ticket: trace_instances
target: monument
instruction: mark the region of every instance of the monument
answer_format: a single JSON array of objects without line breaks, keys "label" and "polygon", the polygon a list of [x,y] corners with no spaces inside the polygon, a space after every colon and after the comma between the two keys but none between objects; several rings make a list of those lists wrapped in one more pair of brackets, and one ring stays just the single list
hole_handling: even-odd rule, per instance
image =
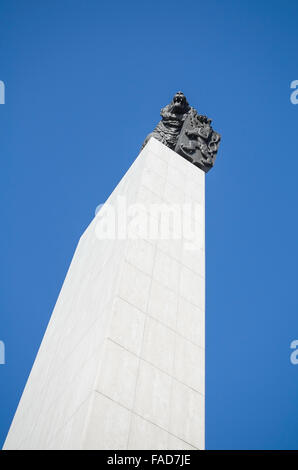
[{"label": "monument", "polygon": [[214,164],[220,137],[212,128],[210,119],[197,113],[188,103],[183,93],[178,92],[170,104],[161,110],[162,120],[146,139],[139,155],[80,239],[5,442],[4,449],[135,449],[186,450],[205,449],[205,174]]}]

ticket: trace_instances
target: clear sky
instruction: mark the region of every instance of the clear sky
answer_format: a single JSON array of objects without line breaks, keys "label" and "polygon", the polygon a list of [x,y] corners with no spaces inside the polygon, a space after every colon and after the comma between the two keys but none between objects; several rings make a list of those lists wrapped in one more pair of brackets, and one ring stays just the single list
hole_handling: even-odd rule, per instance
[{"label": "clear sky", "polygon": [[298,106],[290,102],[290,83],[298,78],[298,5],[296,1],[240,0],[129,1],[61,0],[28,1],[0,0],[0,79],[6,84],[6,104],[0,106],[1,140],[1,283],[0,338],[6,345],[6,365],[0,365],[0,444],[3,443],[79,238],[93,217],[95,207],[106,199],[136,157],[143,139],[159,120],[159,109],[170,101],[174,92],[181,89],[193,106],[213,119],[214,128],[223,135],[215,168],[206,177],[206,253],[207,259],[206,444],[208,449],[298,449],[298,366],[290,363],[290,342],[298,338],[297,268],[298,264],[297,179],[298,169],[297,140]]}]

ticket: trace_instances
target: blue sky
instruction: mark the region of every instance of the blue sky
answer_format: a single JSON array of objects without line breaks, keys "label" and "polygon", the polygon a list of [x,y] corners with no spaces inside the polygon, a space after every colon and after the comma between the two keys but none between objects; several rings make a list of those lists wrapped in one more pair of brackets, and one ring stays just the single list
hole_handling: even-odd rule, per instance
[{"label": "blue sky", "polygon": [[181,89],[199,112],[213,118],[214,128],[223,135],[215,168],[206,177],[206,254],[207,258],[206,353],[206,444],[208,449],[298,449],[298,367],[290,363],[290,342],[298,338],[297,268],[298,263],[297,180],[298,167],[297,142],[298,106],[290,102],[290,83],[297,79],[298,5],[295,1],[258,0],[162,1],[30,1],[0,0],[0,79],[6,84],[6,105],[0,105],[2,170],[0,175],[2,192],[1,205],[2,231],[0,338],[6,345],[6,365],[0,365],[0,444],[3,443],[80,235],[92,219],[96,206],[104,201],[136,157],[143,139],[159,119],[159,109],[169,102],[174,92]]}]

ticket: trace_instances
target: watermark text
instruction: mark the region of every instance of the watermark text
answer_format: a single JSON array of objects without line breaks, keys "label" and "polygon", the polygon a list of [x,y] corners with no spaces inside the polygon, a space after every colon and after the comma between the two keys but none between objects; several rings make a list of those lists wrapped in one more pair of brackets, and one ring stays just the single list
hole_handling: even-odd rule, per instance
[{"label": "watermark text", "polygon": [[129,203],[124,196],[118,196],[113,203],[106,203],[97,207],[95,212],[96,216],[95,234],[98,240],[118,240],[133,239],[156,240],[181,240],[186,250],[198,250],[203,248],[204,239],[204,209],[202,205],[198,203],[186,203],[182,204],[162,203]]},{"label": "watermark text", "polygon": [[5,104],[5,86],[4,82],[0,80],[0,104]]},{"label": "watermark text", "polygon": [[290,99],[291,103],[295,105],[298,104],[298,80],[293,80],[290,85],[290,88],[294,90],[294,91],[291,92]]},{"label": "watermark text", "polygon": [[3,341],[0,341],[0,365],[6,364],[5,363],[5,345]]},{"label": "watermark text", "polygon": [[293,349],[293,350],[290,356],[290,360],[293,365],[297,365],[298,363],[298,340],[293,340],[290,345],[290,348]]}]

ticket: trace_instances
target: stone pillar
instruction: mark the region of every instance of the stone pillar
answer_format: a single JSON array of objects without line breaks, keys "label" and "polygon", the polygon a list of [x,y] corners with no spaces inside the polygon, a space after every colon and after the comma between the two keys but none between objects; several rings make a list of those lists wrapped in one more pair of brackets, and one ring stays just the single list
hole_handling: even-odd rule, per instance
[{"label": "stone pillar", "polygon": [[[152,137],[149,142],[81,237],[6,440],[4,449],[204,449],[205,379],[205,234],[204,193],[205,173]],[[170,219],[170,234],[165,233]]]}]

